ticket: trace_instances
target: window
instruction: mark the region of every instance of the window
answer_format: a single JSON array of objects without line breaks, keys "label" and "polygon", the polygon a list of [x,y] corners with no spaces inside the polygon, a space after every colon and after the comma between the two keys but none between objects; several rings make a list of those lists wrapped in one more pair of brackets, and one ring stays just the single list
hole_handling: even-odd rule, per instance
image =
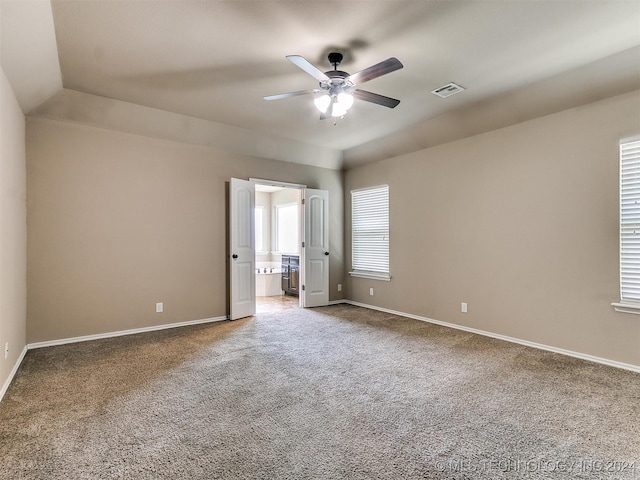
[{"label": "window", "polygon": [[287,253],[294,254],[299,252],[298,247],[299,243],[298,210],[298,205],[294,203],[290,204],[277,205],[275,208],[276,224],[276,245],[278,253]]},{"label": "window", "polygon": [[255,250],[258,252],[265,252],[264,237],[263,216],[264,206],[256,206],[255,209]]},{"label": "window", "polygon": [[640,140],[621,142],[620,147],[620,293],[621,303],[613,304],[617,311],[622,311],[628,313],[640,313]]},{"label": "window", "polygon": [[352,271],[349,275],[378,279],[389,280],[389,185],[374,187],[351,191],[352,207]]}]

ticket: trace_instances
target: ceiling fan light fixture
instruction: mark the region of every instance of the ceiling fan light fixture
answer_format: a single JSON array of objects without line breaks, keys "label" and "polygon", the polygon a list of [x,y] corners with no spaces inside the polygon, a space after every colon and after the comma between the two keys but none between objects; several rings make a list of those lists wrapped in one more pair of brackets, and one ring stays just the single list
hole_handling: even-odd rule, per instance
[{"label": "ceiling fan light fixture", "polygon": [[314,103],[317,109],[323,114],[327,113],[329,110],[331,117],[343,117],[354,103],[354,98],[352,94],[343,91],[337,94],[322,94],[319,95],[314,98]]},{"label": "ceiling fan light fixture", "polygon": [[333,117],[342,117],[346,115],[347,111],[342,104],[337,101],[334,101],[333,103],[331,115]]},{"label": "ceiling fan light fixture", "polygon": [[331,97],[327,94],[322,94],[317,96],[314,100],[314,103],[317,109],[322,113],[326,113],[331,103]]},{"label": "ceiling fan light fixture", "polygon": [[346,92],[342,92],[338,94],[337,98],[337,102],[345,111],[345,112],[350,109],[354,102],[354,98],[352,94]]}]

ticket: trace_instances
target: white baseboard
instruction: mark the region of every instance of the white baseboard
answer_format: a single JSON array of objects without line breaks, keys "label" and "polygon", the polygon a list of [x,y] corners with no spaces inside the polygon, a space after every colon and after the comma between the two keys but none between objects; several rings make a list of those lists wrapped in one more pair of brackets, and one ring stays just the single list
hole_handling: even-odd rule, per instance
[{"label": "white baseboard", "polygon": [[2,387],[0,391],[0,402],[1,402],[12,381],[20,366],[28,350],[27,346],[25,346],[22,351],[15,364],[8,377]]},{"label": "white baseboard", "polygon": [[621,362],[613,360],[551,346],[494,333],[472,328],[450,323],[432,319],[427,317],[411,314],[366,304],[349,300],[345,300],[335,303],[346,303],[352,305],[379,311],[430,323],[485,336],[542,350],[548,351],[605,365],[640,373],[640,366]]},{"label": "white baseboard", "polygon": [[117,331],[91,335],[60,339],[56,340],[32,343],[27,345],[27,349],[33,349],[59,345],[102,339],[135,334],[193,325],[222,321],[229,318],[226,316],[222,316],[203,319],[166,324],[127,330]]}]

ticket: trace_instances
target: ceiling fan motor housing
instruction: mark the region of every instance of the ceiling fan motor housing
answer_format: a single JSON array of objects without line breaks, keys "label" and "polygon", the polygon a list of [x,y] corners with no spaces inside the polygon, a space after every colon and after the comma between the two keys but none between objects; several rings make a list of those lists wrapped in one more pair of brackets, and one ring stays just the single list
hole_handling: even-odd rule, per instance
[{"label": "ceiling fan motor housing", "polygon": [[344,91],[354,86],[348,79],[349,75],[347,72],[337,70],[324,72],[329,77],[329,81],[320,82],[320,87],[321,89],[329,92],[330,94],[337,90],[338,91]]},{"label": "ceiling fan motor housing", "polygon": [[325,91],[326,91],[331,95],[335,95],[341,92],[349,91],[350,88],[354,86],[348,79],[350,74],[341,70],[337,70],[337,66],[341,63],[343,56],[341,53],[333,52],[328,55],[329,62],[334,66],[334,70],[324,72],[327,77],[329,77],[329,81],[320,81],[320,88]]}]

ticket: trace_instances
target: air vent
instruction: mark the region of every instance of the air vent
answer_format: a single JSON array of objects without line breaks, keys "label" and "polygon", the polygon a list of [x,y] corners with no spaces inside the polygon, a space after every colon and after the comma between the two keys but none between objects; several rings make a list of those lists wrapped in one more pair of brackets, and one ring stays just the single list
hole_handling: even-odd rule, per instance
[{"label": "air vent", "polygon": [[446,98],[453,95],[461,92],[465,90],[465,88],[455,83],[451,82],[430,92],[442,98]]}]

